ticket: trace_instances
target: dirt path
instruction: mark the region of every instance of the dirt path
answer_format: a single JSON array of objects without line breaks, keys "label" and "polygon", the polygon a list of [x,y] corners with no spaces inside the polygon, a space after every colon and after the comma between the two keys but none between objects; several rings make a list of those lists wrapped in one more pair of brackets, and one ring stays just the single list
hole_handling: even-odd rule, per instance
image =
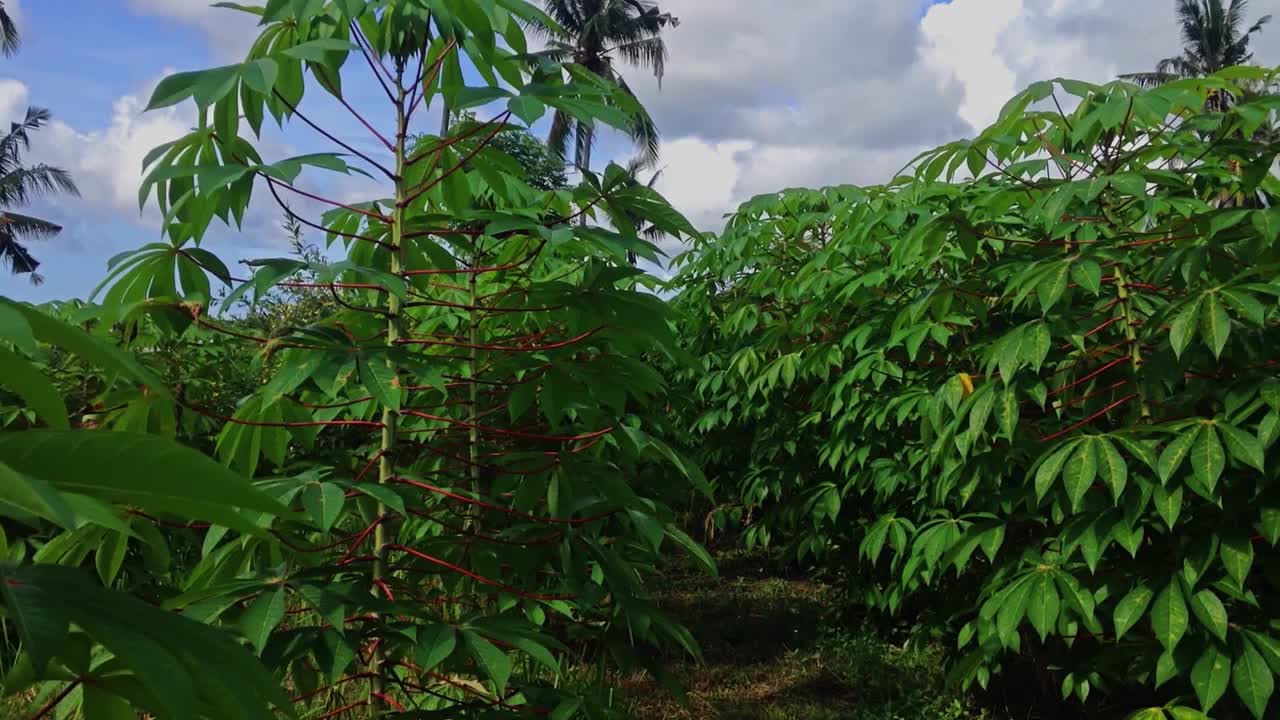
[{"label": "dirt path", "polygon": [[689,690],[685,705],[642,674],[621,679],[630,710],[638,720],[917,720],[969,720],[983,717],[942,687],[941,655],[935,647],[903,648],[887,643],[870,632],[827,621],[836,596],[831,587],[808,579],[775,577],[757,558],[722,555],[720,578],[684,573],[667,578],[670,589],[659,598],[661,606],[692,630],[704,649],[705,665],[672,657],[671,670]]}]

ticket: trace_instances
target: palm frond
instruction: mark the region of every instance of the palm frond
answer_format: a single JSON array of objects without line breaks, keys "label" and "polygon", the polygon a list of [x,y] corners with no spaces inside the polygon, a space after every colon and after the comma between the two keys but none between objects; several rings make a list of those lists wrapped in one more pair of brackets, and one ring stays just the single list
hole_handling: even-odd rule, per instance
[{"label": "palm frond", "polygon": [[36,217],[4,211],[0,215],[0,233],[7,234],[16,240],[45,240],[57,235],[64,229],[59,225]]},{"label": "palm frond", "polygon": [[[582,27],[581,0],[545,0],[545,11],[564,31],[570,38],[580,32]],[[551,30],[542,25],[532,28],[536,31],[540,28],[545,35],[552,35]]]},{"label": "palm frond", "polygon": [[[22,122],[13,123],[10,132],[0,138],[0,209],[0,227],[0,261],[8,265],[14,274],[28,274],[32,283],[38,284],[44,280],[36,271],[40,264],[23,244],[23,240],[40,240],[52,237],[61,232],[61,226],[39,218],[9,211],[9,207],[26,205],[36,198],[58,193],[79,196],[79,191],[67,170],[43,164],[27,167],[21,165],[22,153],[30,147],[30,132],[42,127],[51,117],[47,110],[31,106]],[[0,15],[3,15],[3,1],[0,0]]]},{"label": "palm frond", "polygon": [[30,149],[30,132],[39,129],[51,119],[51,114],[47,109],[31,106],[27,110],[23,121],[11,123],[10,132],[0,138],[0,161],[6,161],[17,162],[21,152]]},{"label": "palm frond", "polygon": [[628,63],[635,66],[651,70],[660,87],[665,71],[665,64],[668,56],[668,52],[665,44],[661,37],[655,36],[634,41],[615,46],[612,50]]},{"label": "palm frond", "polygon": [[1178,79],[1169,73],[1147,71],[1147,72],[1126,73],[1118,75],[1118,78],[1138,85],[1144,88],[1152,88],[1172,81]]},{"label": "palm frond", "polygon": [[15,21],[6,10],[2,1],[0,1],[0,53],[6,56],[14,56],[21,47],[21,37]]},{"label": "palm frond", "polygon": [[63,169],[42,164],[26,168],[16,168],[0,176],[0,206],[26,206],[36,198],[60,193],[78,197],[79,191],[69,173]]},{"label": "palm frond", "polygon": [[576,119],[561,110],[557,110],[553,116],[546,143],[549,150],[561,159],[567,159],[566,151],[569,136],[575,132]]},{"label": "palm frond", "polygon": [[1160,61],[1153,72],[1121,74],[1121,78],[1149,87],[1182,78],[1206,76],[1232,66],[1247,63],[1253,56],[1248,46],[1251,36],[1259,32],[1271,20],[1271,16],[1264,16],[1243,32],[1249,7],[1248,0],[1212,0],[1176,0],[1175,8],[1184,50],[1181,55]]},{"label": "palm frond", "polygon": [[0,226],[0,261],[8,265],[13,274],[31,274],[33,284],[39,284],[43,279],[34,273],[41,263],[34,258],[24,245],[19,242],[14,236],[4,230],[3,226]]},{"label": "palm frond", "polygon": [[[667,59],[667,50],[661,34],[664,29],[678,25],[678,18],[661,11],[655,0],[545,0],[546,12],[566,29],[565,37],[552,39],[555,55],[564,60],[570,59],[618,86],[629,95],[635,96],[613,64],[615,59],[652,72],[661,85]],[[570,134],[575,136],[576,159],[589,158],[596,131],[593,124],[573,123],[569,118],[557,116],[548,137],[548,145],[563,158]],[[646,157],[653,161],[658,157],[658,131],[651,117],[643,112],[627,131]]]},{"label": "palm frond", "polygon": [[1232,36],[1238,36],[1244,23],[1249,3],[1248,0],[1232,0],[1230,5],[1226,12],[1226,26]]},{"label": "palm frond", "polygon": [[[660,134],[655,122],[644,108],[640,106],[640,112],[633,117],[632,123],[627,131],[637,148],[650,165],[656,164],[660,155]],[[636,97],[632,89],[621,76],[617,76],[616,81],[622,91],[633,98]]]}]

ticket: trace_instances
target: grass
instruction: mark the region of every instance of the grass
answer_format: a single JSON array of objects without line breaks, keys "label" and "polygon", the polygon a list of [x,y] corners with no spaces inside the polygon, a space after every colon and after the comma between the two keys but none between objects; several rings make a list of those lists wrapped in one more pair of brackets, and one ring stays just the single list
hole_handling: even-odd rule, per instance
[{"label": "grass", "polygon": [[658,688],[651,679],[641,674],[620,678],[625,705],[637,720],[910,720],[925,718],[941,720],[978,720],[990,717],[944,686],[941,651],[935,646],[891,643],[869,628],[851,628],[827,620],[836,602],[832,588],[809,579],[777,577],[759,557],[733,553],[722,556],[720,578],[680,572],[663,580],[667,589],[659,598],[661,606],[690,628],[704,649],[704,665],[671,657],[671,668],[689,690],[685,703]]}]

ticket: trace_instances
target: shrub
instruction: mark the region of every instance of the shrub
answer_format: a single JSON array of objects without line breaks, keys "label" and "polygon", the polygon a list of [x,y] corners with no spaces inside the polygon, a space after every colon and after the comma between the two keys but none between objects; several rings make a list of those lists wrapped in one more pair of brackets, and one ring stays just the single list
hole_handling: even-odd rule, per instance
[{"label": "shrub", "polygon": [[[1188,699],[1204,711],[1265,715],[1280,662],[1274,544],[1280,539],[1280,503],[1273,444],[1280,432],[1280,383],[1275,378],[1280,183],[1272,171],[1278,148],[1258,131],[1280,105],[1271,95],[1218,112],[1205,111],[1209,96],[1275,78],[1275,72],[1239,67],[1207,79],[1179,81],[1147,92],[1122,82],[1099,86],[1066,80],[1038,83],[1009,102],[992,128],[918,157],[914,174],[877,187],[787,191],[752,199],[731,218],[723,236],[702,242],[681,259],[683,334],[703,367],[684,376],[692,391],[684,416],[715,482],[735,489],[736,505],[720,509],[720,520],[745,522],[747,543],[785,540],[787,548],[852,571],[867,603],[888,613],[910,609],[956,633],[955,679],[986,685],[993,673],[1031,659],[1043,686],[1095,707],[1109,691],[1129,702]],[[1172,717],[1200,716],[1182,707]]]}]

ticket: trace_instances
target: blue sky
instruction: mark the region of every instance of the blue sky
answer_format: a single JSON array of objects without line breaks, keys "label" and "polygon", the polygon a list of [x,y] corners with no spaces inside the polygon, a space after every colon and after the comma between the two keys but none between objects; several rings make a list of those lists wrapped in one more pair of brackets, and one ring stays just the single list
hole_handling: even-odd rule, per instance
[{"label": "blue sky", "polygon": [[[143,2],[116,0],[27,0],[19,6],[24,42],[18,57],[0,61],[0,76],[25,87],[17,102],[3,103],[7,122],[31,104],[51,108],[59,129],[42,131],[35,138],[32,159],[69,167],[80,186],[83,200],[63,199],[42,203],[31,211],[65,226],[62,236],[32,245],[46,280],[40,287],[7,273],[0,274],[0,294],[31,301],[85,297],[105,274],[108,257],[158,239],[159,225],[123,202],[102,203],[102,195],[124,195],[121,186],[135,180],[126,172],[98,166],[88,173],[76,167],[83,159],[72,146],[89,146],[100,154],[108,143],[137,145],[135,152],[107,153],[106,161],[136,164],[149,130],[137,126],[164,119],[148,146],[169,140],[190,121],[190,110],[162,111],[155,121],[140,112],[153,85],[168,72],[202,68],[234,62],[255,32],[251,21],[241,21],[233,11],[218,9],[208,16],[233,26],[236,33],[212,32],[207,24],[160,13]],[[230,263],[246,258],[284,255],[287,251],[278,227],[283,215],[267,193],[258,192],[244,232],[218,227],[204,244]],[[304,102],[304,111],[329,131],[376,158],[387,155],[367,131],[330,98],[317,91]],[[351,62],[345,75],[345,98],[388,135],[393,119],[365,64]],[[268,158],[337,149],[300,124],[282,131],[266,129],[261,146]],[[368,182],[316,175],[303,184],[332,196],[370,197],[378,190]],[[427,132],[439,127],[439,110],[430,107],[417,115],[418,131]],[[618,140],[606,137],[599,152],[606,158],[623,151]],[[301,201],[293,207],[308,217],[317,218],[321,207]],[[150,0],[161,9],[189,3],[184,0]],[[135,130],[125,137],[112,136],[112,128]],[[132,102],[121,108],[122,97]]]},{"label": "blue sky", "polygon": [[[789,186],[880,182],[921,150],[972,133],[990,121],[1007,98],[1032,81],[1057,75],[1105,82],[1121,72],[1147,68],[1179,49],[1171,0],[799,0],[780,12],[777,0],[660,0],[682,22],[666,34],[671,56],[661,90],[654,79],[631,69],[626,75],[664,133],[664,151],[658,188],[699,227],[718,230],[725,213],[752,195]],[[194,120],[189,108],[140,113],[153,86],[165,73],[236,62],[254,35],[252,19],[232,11],[208,8],[210,0],[5,0],[19,16],[26,45],[16,58],[0,59],[0,122],[7,122],[33,104],[51,108],[57,122],[37,135],[30,158],[69,168],[84,196],[45,203],[31,211],[66,226],[63,235],[34,247],[48,282],[39,287],[0,272],[0,295],[34,301],[85,296],[104,274],[109,256],[160,238],[154,214],[138,212],[135,199],[141,158],[149,148],[179,136]],[[285,254],[278,209],[266,194],[259,194],[244,231],[216,231],[205,245],[228,261]],[[375,155],[380,147],[336,103],[317,92],[303,109],[342,138]],[[303,127],[265,133],[262,146],[269,158],[330,149]],[[364,65],[352,62],[346,85],[349,99],[359,107],[381,107]],[[306,187],[351,200],[376,191],[366,183],[318,176],[305,178]],[[1279,22],[1255,43],[1262,64],[1280,63]],[[624,160],[632,152],[624,140],[610,133],[596,151],[596,158]],[[1250,15],[1280,14],[1280,0],[1252,0]],[[436,127],[439,113],[422,114],[421,131]],[[374,110],[369,119],[385,128],[391,118]],[[318,208],[294,207],[318,215]]]}]

